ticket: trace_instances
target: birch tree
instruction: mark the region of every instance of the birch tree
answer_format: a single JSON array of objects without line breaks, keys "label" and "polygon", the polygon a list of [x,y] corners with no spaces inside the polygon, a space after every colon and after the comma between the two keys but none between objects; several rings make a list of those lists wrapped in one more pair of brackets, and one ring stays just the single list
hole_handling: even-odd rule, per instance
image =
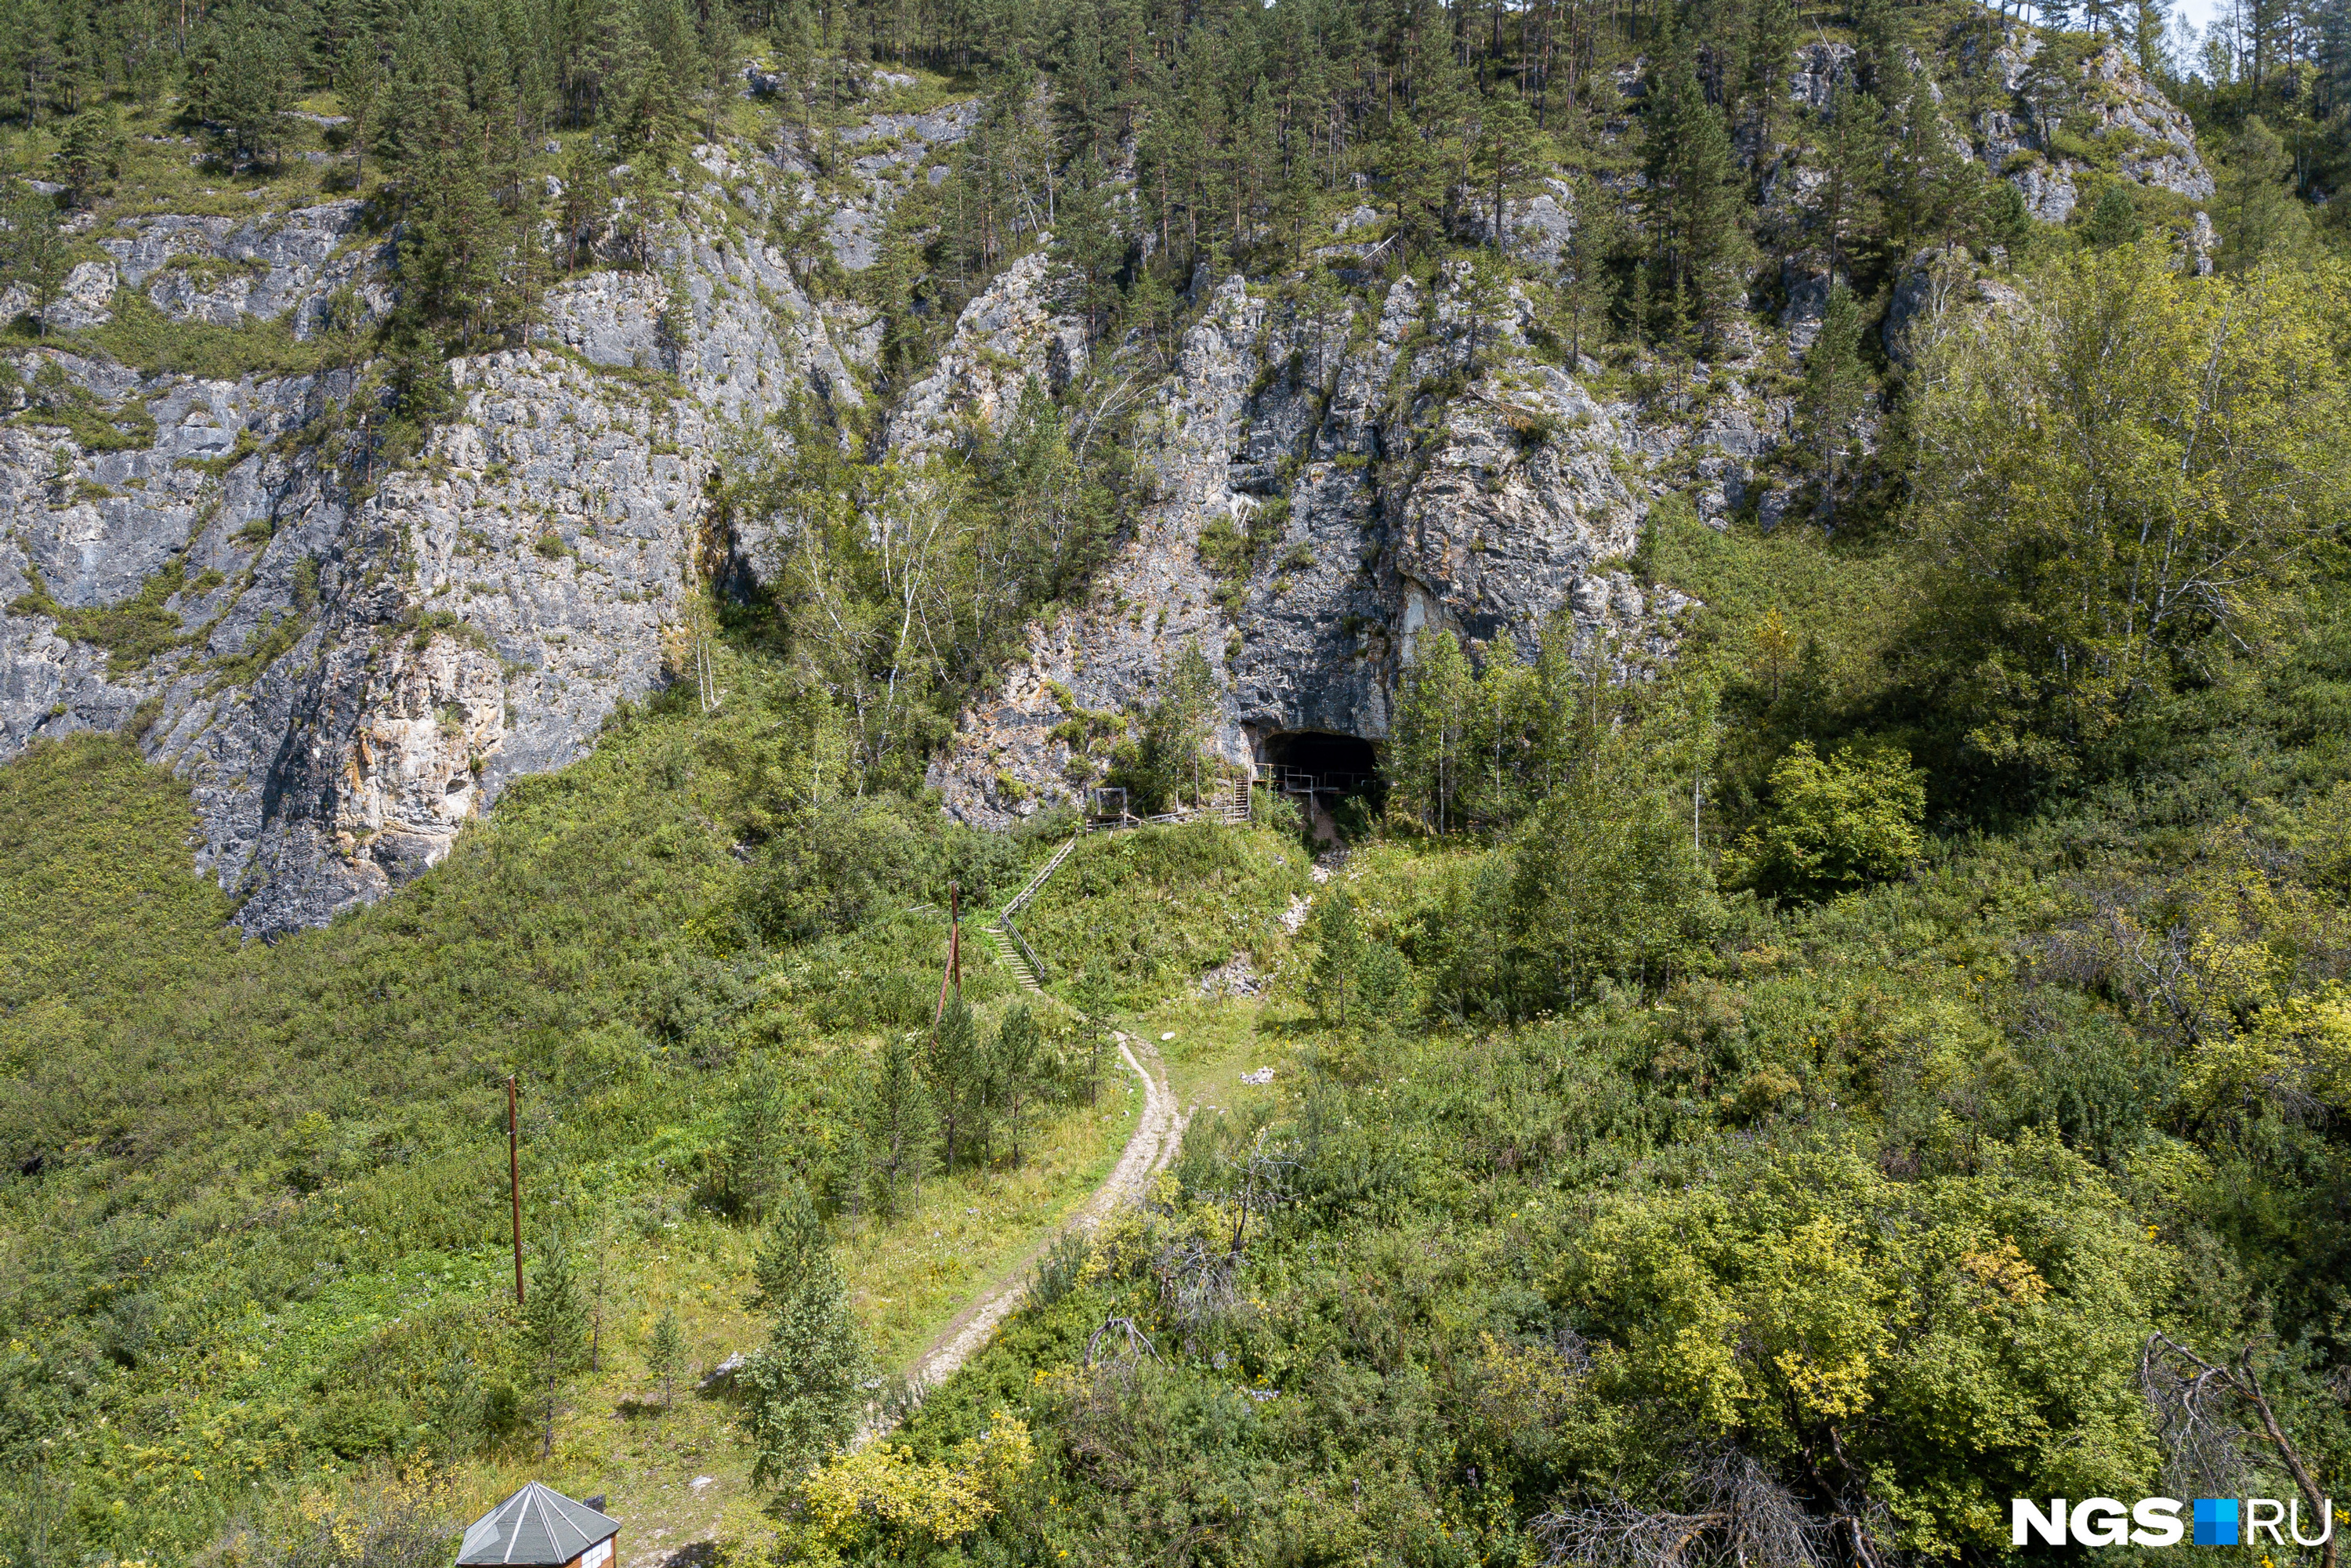
[{"label": "birch tree", "polygon": [[2077,256],[2052,268],[2016,308],[1949,321],[1925,358],[1917,434],[1916,533],[1938,577],[1913,654],[1939,707],[1961,714],[1969,750],[2047,777],[2071,776],[2133,709],[2233,653],[2251,651],[2294,611],[2314,550],[2340,529],[2346,454],[2343,377],[2328,323],[2338,319],[2342,273],[2259,269],[2241,278],[2189,277],[2161,246],[2148,244]]}]

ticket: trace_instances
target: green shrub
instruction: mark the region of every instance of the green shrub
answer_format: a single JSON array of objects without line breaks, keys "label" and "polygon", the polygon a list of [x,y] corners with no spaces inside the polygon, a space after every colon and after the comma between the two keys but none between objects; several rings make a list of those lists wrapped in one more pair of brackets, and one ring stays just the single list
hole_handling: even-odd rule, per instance
[{"label": "green shrub", "polygon": [[1808,742],[1798,742],[1770,773],[1768,814],[1758,829],[1750,833],[1727,871],[1763,891],[1783,896],[1819,898],[1904,873],[1924,849],[1920,825],[1925,810],[1924,774],[1911,768],[1908,753],[1889,747],[1863,753],[1843,747],[1824,761]]},{"label": "green shrub", "polygon": [[109,678],[117,678],[141,669],[155,657],[183,643],[183,622],[179,613],[164,609],[164,602],[185,586],[184,563],[175,558],[143,583],[137,596],[113,606],[74,608],[61,606],[49,595],[36,571],[28,570],[33,587],[10,604],[11,613],[47,615],[58,622],[58,634],[107,650]]},{"label": "green shrub", "polygon": [[79,445],[89,451],[139,450],[153,445],[157,426],[142,402],[110,411],[86,388],[70,378],[55,360],[45,359],[32,379],[26,410],[15,416],[14,423],[26,426],[52,425],[64,427]]},{"label": "green shrub", "polygon": [[913,903],[926,901],[945,907],[953,881],[967,910],[976,910],[1016,889],[1019,852],[1009,840],[943,821],[935,808],[894,795],[831,800],[791,810],[775,823],[744,890],[742,909],[748,923],[770,941],[800,941],[867,925]]},{"label": "green shrub", "polygon": [[112,319],[98,326],[56,336],[72,347],[150,373],[173,373],[223,381],[312,372],[333,365],[346,350],[326,332],[306,341],[295,340],[287,320],[247,318],[230,327],[200,320],[174,321],[155,308],[140,290],[119,289],[112,301]]}]

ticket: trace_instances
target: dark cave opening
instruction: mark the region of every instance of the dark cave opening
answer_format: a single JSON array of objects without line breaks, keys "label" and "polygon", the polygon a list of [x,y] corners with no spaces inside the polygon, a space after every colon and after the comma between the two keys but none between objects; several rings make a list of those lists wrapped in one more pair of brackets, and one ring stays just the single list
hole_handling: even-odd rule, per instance
[{"label": "dark cave opening", "polygon": [[1287,731],[1267,735],[1259,745],[1261,770],[1269,779],[1291,793],[1312,792],[1328,801],[1347,795],[1372,795],[1378,784],[1376,750],[1372,743],[1358,737],[1315,731]]}]

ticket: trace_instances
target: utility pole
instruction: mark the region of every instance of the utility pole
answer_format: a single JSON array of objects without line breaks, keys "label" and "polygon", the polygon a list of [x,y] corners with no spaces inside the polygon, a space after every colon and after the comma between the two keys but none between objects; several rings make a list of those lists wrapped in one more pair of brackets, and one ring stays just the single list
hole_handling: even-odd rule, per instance
[{"label": "utility pole", "polygon": [[519,1307],[524,1301],[524,1280],[522,1249],[522,1233],[519,1201],[518,1144],[516,1077],[510,1073],[507,1085],[508,1092],[510,1186],[516,1301]]}]

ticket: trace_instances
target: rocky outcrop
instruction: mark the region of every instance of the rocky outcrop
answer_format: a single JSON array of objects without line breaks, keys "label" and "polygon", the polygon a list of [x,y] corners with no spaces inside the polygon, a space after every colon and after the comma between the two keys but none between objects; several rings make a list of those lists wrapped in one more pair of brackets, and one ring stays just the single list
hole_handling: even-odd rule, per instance
[{"label": "rocky outcrop", "polygon": [[361,202],[343,200],[291,212],[246,219],[164,216],[139,221],[131,232],[99,238],[124,286],[140,290],[170,319],[233,326],[240,318],[285,319],[297,339],[308,339],[327,319],[329,299],[340,287],[360,287],[362,308],[379,314],[391,301],[383,273],[391,241],[366,236],[360,230]]},{"label": "rocky outcrop", "polygon": [[[1792,502],[1774,459],[1791,427],[1785,368],[1813,338],[1832,282],[1818,235],[1818,172],[1750,136],[1771,242],[1795,259],[1754,306],[1786,309],[1632,395],[1590,361],[1565,365],[1535,320],[1579,217],[1561,180],[1508,198],[1497,236],[1491,205],[1464,190],[1458,223],[1522,261],[1523,287],[1459,265],[1391,279],[1389,218],[1371,191],[1303,245],[1305,269],[1273,280],[1196,277],[1173,358],[1143,339],[1094,344],[1059,303],[1041,234],[1008,236],[1020,255],[965,307],[937,361],[874,409],[883,319],[870,304],[810,297],[806,275],[869,267],[901,193],[938,179],[983,112],[975,99],[816,135],[777,126],[771,143],[696,146],[674,170],[677,207],[547,292],[528,341],[453,361],[454,413],[392,471],[364,466],[343,438],[377,383],[368,367],[241,381],[138,372],[38,342],[8,350],[0,464],[0,759],[41,736],[125,727],[193,789],[206,871],[241,895],[240,923],[264,936],[320,922],[433,864],[514,779],[581,756],[613,707],[672,677],[685,604],[705,571],[761,569],[760,538],[713,539],[708,483],[724,456],[780,439],[770,418],[806,398],[859,415],[841,427],[913,470],[1005,424],[1029,387],[1119,402],[1136,482],[1118,552],[1087,598],[1026,629],[1026,655],[967,714],[931,776],[953,812],[997,825],[1097,779],[1108,716],[1149,700],[1189,646],[1217,680],[1217,745],[1238,766],[1296,731],[1384,739],[1401,680],[1436,628],[1489,655],[1562,627],[1632,679],[1671,648],[1687,602],[1635,580],[1627,564],[1651,507],[1670,492],[1710,523],[1776,522]],[[52,328],[96,327],[127,308],[195,325],[280,320],[299,339],[391,307],[390,236],[365,228],[356,202],[236,218],[145,216],[87,236],[104,256],[76,267],[48,308]],[[2201,201],[2211,190],[2185,121],[2109,49],[2059,63],[2019,32],[1998,61],[2009,98],[1967,127],[1968,150],[2013,180],[2043,217],[2064,217],[2085,173],[2083,145],[2125,176]],[[1922,254],[1896,284],[1885,343],[1898,359],[1941,310],[2008,299],[1970,257]],[[1833,110],[1856,65],[1850,47],[1818,42],[1791,62],[1795,112]],[[1646,183],[1635,173],[1600,187],[1639,215]]]},{"label": "rocky outcrop", "polygon": [[1029,657],[995,698],[973,710],[932,772],[951,812],[990,824],[1080,793],[1097,770],[1082,736],[1082,716],[1145,701],[1187,643],[1206,654],[1222,682],[1217,743],[1229,760],[1247,766],[1269,735],[1309,730],[1384,740],[1392,723],[1391,695],[1419,636],[1440,625],[1473,643],[1531,650],[1542,623],[1563,611],[1583,634],[1616,639],[1627,653],[1668,643],[1682,601],[1645,591],[1613,562],[1630,552],[1653,491],[1637,475],[1651,455],[1627,408],[1602,404],[1573,375],[1534,359],[1518,329],[1525,303],[1478,303],[1464,270],[1450,270],[1431,292],[1405,278],[1362,292],[1309,281],[1270,299],[1232,277],[1209,298],[1141,428],[1156,495],[1088,608],[1031,628]]},{"label": "rocky outcrop", "polygon": [[[705,187],[665,233],[659,273],[594,271],[550,287],[533,347],[462,358],[450,365],[459,407],[411,463],[389,474],[351,472],[332,432],[359,385],[357,372],[233,382],[138,373],[49,349],[11,355],[16,380],[61,375],[121,431],[154,429],[129,449],[88,450],[34,407],[0,430],[0,758],[38,737],[134,725],[147,753],[190,779],[204,841],[198,864],[241,895],[239,924],[261,936],[314,924],[388,890],[443,856],[461,827],[514,779],[581,756],[615,703],[662,684],[706,529],[705,484],[726,443],[804,391],[849,405],[865,394],[779,255],[722,222],[719,190]],[[269,220],[155,219],[106,242],[106,272],[182,319],[270,318],[308,331],[333,297],[390,298],[380,245],[355,231],[356,204],[333,204]],[[781,204],[788,174],[728,169],[732,194]],[[138,606],[137,637],[87,612]]]},{"label": "rocky outcrop", "polygon": [[2065,222],[2079,201],[2079,183],[2092,163],[2072,149],[2094,145],[2123,178],[2199,203],[2210,201],[2216,187],[2197,150],[2191,120],[2155,89],[2122,50],[2109,44],[2082,57],[2052,48],[2033,31],[2018,26],[1997,52],[1994,63],[2011,102],[1982,110],[1971,129],[1974,152],[2018,189],[2033,218],[2052,224]]},{"label": "rocky outcrop", "polygon": [[1898,276],[1889,303],[1882,337],[1889,357],[1899,363],[1910,363],[1935,324],[1956,305],[2001,311],[2015,310],[2022,305],[2022,293],[2013,283],[1982,273],[1963,246],[1925,250],[1916,255]]},{"label": "rocky outcrop", "polygon": [[[1573,193],[1565,180],[1554,176],[1544,179],[1539,190],[1503,198],[1500,247],[1513,256],[1542,267],[1558,267],[1573,235]],[[1491,192],[1465,188],[1458,193],[1461,204],[1455,231],[1460,237],[1477,243],[1494,243],[1495,214]]]},{"label": "rocky outcrop", "polygon": [[[983,104],[975,98],[922,113],[878,113],[828,138],[800,138],[779,157],[780,166],[803,179],[796,201],[800,212],[818,214],[823,238],[841,267],[852,273],[869,268],[879,257],[882,239],[900,190],[918,179],[935,185],[946,177],[946,151],[968,138],[978,124]],[[830,192],[820,193],[828,175],[832,176]]]},{"label": "rocky outcrop", "polygon": [[[2212,198],[2214,182],[2198,154],[2191,120],[2154,88],[2123,51],[2109,43],[2085,55],[2072,44],[2053,47],[2032,29],[2016,25],[1993,52],[1987,71],[2000,83],[1992,102],[1978,110],[1970,124],[1953,125],[1947,96],[1928,72],[1928,97],[1942,109],[1946,133],[1959,154],[1980,162],[2017,189],[2032,218],[2049,224],[2064,224],[2080,200],[2081,182],[2097,161],[2126,180],[2202,204]],[[1800,243],[1806,213],[1823,177],[1819,171],[1749,134],[1740,145],[1765,180],[1761,227],[1792,246]],[[1788,80],[1790,106],[1815,116],[1834,115],[1841,99],[1859,86],[1857,50],[1850,44],[1820,40],[1798,47]]]},{"label": "rocky outcrop", "polygon": [[884,445],[903,456],[961,444],[967,434],[999,427],[1032,382],[1048,392],[1060,392],[1085,364],[1087,347],[1083,323],[1056,310],[1051,296],[1048,252],[1041,247],[1018,260],[966,306],[934,371],[909,387],[885,423]]}]

